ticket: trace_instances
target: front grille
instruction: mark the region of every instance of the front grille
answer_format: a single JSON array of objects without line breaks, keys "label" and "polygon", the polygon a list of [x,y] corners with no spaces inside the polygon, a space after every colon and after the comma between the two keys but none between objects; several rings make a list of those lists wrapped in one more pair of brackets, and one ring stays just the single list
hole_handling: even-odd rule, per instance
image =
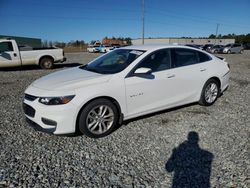
[{"label": "front grille", "polygon": [[34,117],[35,115],[35,109],[34,109],[30,106],[24,103],[23,104],[23,108],[24,112],[27,116]]},{"label": "front grille", "polygon": [[25,93],[24,97],[26,100],[33,101],[37,99],[38,97],[32,95],[26,94]]}]

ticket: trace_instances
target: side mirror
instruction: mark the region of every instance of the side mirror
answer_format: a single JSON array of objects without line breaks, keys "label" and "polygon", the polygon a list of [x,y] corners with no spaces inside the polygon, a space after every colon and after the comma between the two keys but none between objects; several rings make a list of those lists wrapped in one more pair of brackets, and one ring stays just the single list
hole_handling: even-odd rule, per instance
[{"label": "side mirror", "polygon": [[136,75],[142,75],[145,74],[143,75],[147,74],[151,74],[152,73],[152,69],[143,67],[136,69],[134,73]]}]

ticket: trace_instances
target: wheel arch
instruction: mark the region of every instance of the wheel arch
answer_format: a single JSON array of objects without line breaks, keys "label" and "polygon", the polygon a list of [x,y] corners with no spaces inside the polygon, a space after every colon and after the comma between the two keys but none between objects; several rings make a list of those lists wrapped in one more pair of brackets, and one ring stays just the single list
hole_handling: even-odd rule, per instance
[{"label": "wheel arch", "polygon": [[78,111],[76,120],[75,127],[76,132],[79,132],[78,124],[80,115],[83,109],[90,103],[95,100],[100,99],[106,99],[112,102],[116,107],[117,108],[119,117],[118,116],[119,123],[122,123],[123,119],[123,114],[121,110],[121,107],[117,100],[115,98],[108,96],[97,96],[99,97],[95,97],[91,99],[82,106],[79,111]]},{"label": "wheel arch", "polygon": [[221,80],[218,78],[220,77],[214,76],[210,78],[206,81],[213,79],[217,81],[219,85],[219,89],[221,90]]},{"label": "wheel arch", "polygon": [[211,77],[204,82],[202,87],[197,96],[197,99],[201,99],[200,98],[202,94],[203,88],[205,86],[206,82],[207,82],[212,79],[216,80],[218,82],[219,86],[219,90],[221,93],[221,79],[220,81],[219,77],[215,76],[213,76]]},{"label": "wheel arch", "polygon": [[49,55],[43,55],[41,56],[40,56],[38,61],[38,65],[40,65],[42,59],[45,58],[50,58],[53,62],[53,64],[55,60],[53,56]]}]

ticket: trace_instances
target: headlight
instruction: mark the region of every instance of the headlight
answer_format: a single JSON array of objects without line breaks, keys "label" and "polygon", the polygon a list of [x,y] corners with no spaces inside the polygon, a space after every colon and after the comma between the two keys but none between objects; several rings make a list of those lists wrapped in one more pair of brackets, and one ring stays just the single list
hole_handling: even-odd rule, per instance
[{"label": "headlight", "polygon": [[39,102],[46,105],[60,105],[69,103],[75,96],[76,95],[69,95],[71,96],[55,97],[43,97],[39,98]]}]

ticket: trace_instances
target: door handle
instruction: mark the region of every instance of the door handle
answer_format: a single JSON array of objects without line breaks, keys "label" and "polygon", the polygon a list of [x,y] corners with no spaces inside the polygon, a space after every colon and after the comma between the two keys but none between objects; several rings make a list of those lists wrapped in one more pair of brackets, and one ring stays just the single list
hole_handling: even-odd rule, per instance
[{"label": "door handle", "polygon": [[172,75],[168,75],[167,78],[172,78],[176,76],[174,75],[173,73]]},{"label": "door handle", "polygon": [[13,54],[15,58],[17,55],[15,52],[14,54]]},{"label": "door handle", "polygon": [[206,71],[206,68],[201,68],[200,70],[201,72]]}]

